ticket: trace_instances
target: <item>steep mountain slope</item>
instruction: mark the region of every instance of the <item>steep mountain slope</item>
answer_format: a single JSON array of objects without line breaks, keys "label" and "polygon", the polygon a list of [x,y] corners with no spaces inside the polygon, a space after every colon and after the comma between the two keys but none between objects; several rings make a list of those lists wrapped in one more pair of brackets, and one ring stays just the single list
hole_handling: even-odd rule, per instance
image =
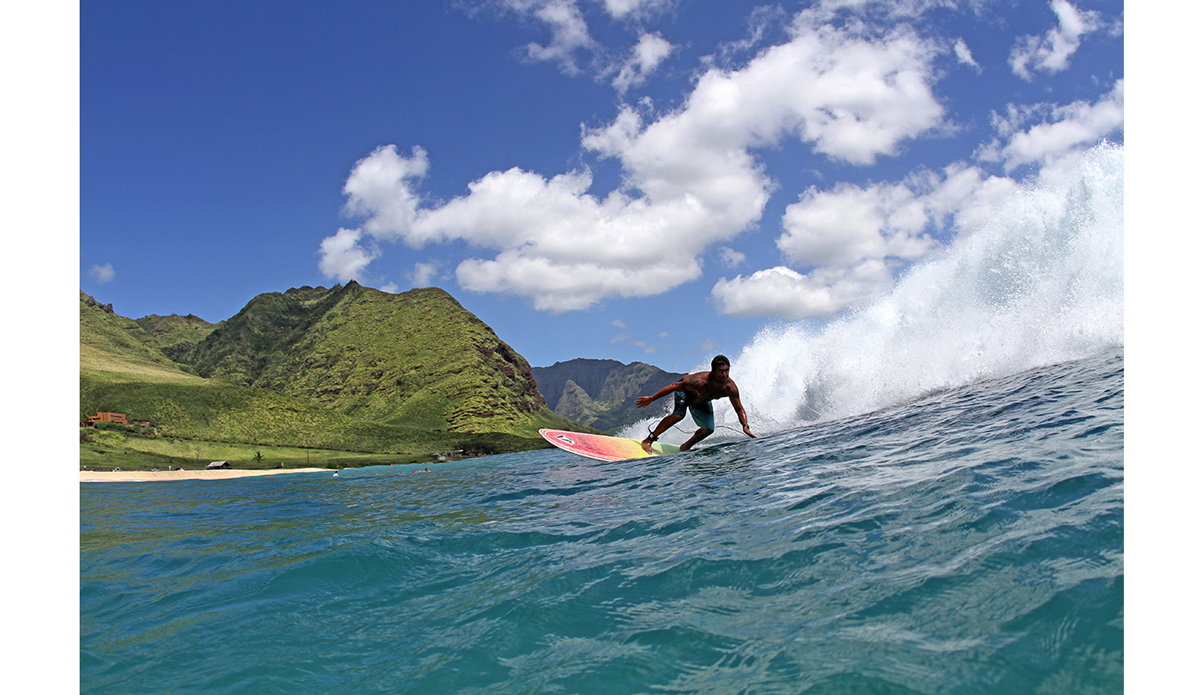
[{"label": "steep mountain slope", "polygon": [[336,285],[333,289],[305,287],[261,294],[253,298],[233,317],[224,321],[191,349],[177,358],[194,367],[200,375],[246,385],[257,385],[264,370],[272,360],[287,352],[309,326],[339,301],[349,291],[360,286],[352,282],[344,287]]},{"label": "steep mountain slope", "polygon": [[527,362],[444,290],[430,287],[393,295],[353,283],[328,289],[305,287],[258,295],[233,317],[212,328],[205,338],[190,348],[172,353],[203,377],[264,390],[326,408],[339,414],[378,423],[465,433],[501,432],[535,437],[538,427],[569,427],[573,424],[549,411],[537,388]]},{"label": "steep mountain slope", "polygon": [[[100,411],[124,412],[137,420],[151,420],[163,436],[221,441],[331,448],[355,451],[403,451],[442,447],[510,451],[546,445],[536,432],[539,427],[579,428],[546,408],[526,361],[442,289],[425,289],[394,295],[351,284],[330,289],[306,287],[256,296],[235,317],[214,326],[195,317],[146,317],[133,322],[80,293],[80,417]],[[170,351],[180,363],[167,358],[163,350]],[[191,347],[188,339],[205,336]]]},{"label": "steep mountain slope", "polygon": [[206,338],[220,324],[212,324],[194,315],[181,316],[174,314],[167,316],[152,315],[134,320],[149,336],[153,345],[157,347],[170,358],[177,361],[185,357],[194,346]]},{"label": "steep mountain slope", "polygon": [[162,436],[221,441],[362,450],[382,450],[405,438],[405,432],[356,421],[332,412],[326,408],[262,390],[198,376],[188,367],[169,360],[155,345],[161,338],[145,331],[139,323],[113,312],[111,305],[101,305],[82,291],[80,297],[80,419],[98,412],[122,412],[137,421],[151,421]]},{"label": "steep mountain slope", "polygon": [[550,408],[563,417],[608,432],[614,432],[624,426],[658,414],[658,410],[651,412],[637,409],[634,400],[639,395],[649,395],[686,375],[667,372],[651,365],[637,362],[627,365],[614,360],[576,359],[546,367],[532,368],[533,375]]},{"label": "steep mountain slope", "polygon": [[191,370],[171,360],[156,347],[154,338],[134,321],[114,313],[111,305],[102,305],[81,291],[79,308],[80,360],[79,366],[82,379],[89,375],[105,374],[104,379],[118,378],[127,381],[175,381],[200,380]]},{"label": "steep mountain slope", "polygon": [[258,384],[282,393],[303,395],[341,412],[382,422],[403,422],[463,432],[527,432],[539,426],[550,426],[552,416],[534,382],[528,363],[483,323],[444,291],[433,287],[394,295],[351,284],[291,343],[287,352],[274,354],[262,367]]}]

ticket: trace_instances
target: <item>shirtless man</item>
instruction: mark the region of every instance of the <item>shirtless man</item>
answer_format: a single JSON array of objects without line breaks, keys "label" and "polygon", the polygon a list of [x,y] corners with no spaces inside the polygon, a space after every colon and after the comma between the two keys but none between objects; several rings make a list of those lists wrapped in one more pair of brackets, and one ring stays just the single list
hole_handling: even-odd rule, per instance
[{"label": "shirtless man", "polygon": [[675,410],[663,419],[647,438],[641,442],[642,449],[649,453],[653,444],[663,432],[682,420],[686,411],[690,409],[694,421],[700,427],[691,438],[680,447],[680,451],[685,451],[714,432],[715,422],[711,401],[728,396],[746,435],[756,438],[750,430],[746,413],[741,403],[737,386],[729,376],[730,362],[724,355],[718,355],[711,362],[712,371],[689,374],[679,381],[665,387],[652,396],[640,396],[636,398],[637,408],[643,408],[669,393],[675,393]]}]

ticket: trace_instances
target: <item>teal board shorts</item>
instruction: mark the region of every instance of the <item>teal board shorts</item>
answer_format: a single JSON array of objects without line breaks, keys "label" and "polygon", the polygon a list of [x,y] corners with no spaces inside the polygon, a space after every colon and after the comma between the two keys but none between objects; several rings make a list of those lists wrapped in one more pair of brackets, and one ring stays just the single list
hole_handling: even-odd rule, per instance
[{"label": "teal board shorts", "polygon": [[690,408],[693,420],[699,427],[710,430],[715,430],[715,422],[714,413],[711,401],[698,402],[692,395],[678,390],[675,394],[675,406],[673,414],[682,418],[686,412]]}]

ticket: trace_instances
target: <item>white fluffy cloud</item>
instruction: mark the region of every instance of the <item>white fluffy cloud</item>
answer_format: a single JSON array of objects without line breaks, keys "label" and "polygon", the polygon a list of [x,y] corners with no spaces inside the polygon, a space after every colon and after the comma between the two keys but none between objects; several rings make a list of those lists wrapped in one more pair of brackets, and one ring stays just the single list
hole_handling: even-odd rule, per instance
[{"label": "white fluffy cloud", "polygon": [[892,272],[882,260],[872,259],[862,261],[846,268],[818,268],[807,276],[785,266],[781,266],[757,272],[746,278],[739,275],[732,280],[720,279],[711,292],[718,312],[730,316],[747,316],[770,315],[788,319],[797,319],[815,316],[829,316],[864,298],[882,295],[893,286]]},{"label": "white fluffy cloud", "polygon": [[531,16],[547,25],[551,32],[551,40],[547,46],[532,42],[525,47],[526,56],[531,60],[554,62],[567,74],[572,75],[580,72],[575,59],[576,52],[582,49],[593,50],[595,45],[581,11],[574,0],[504,0],[507,6],[520,14]]},{"label": "white fluffy cloud", "polygon": [[787,259],[799,266],[820,266],[849,267],[864,259],[882,259],[890,256],[909,259],[918,257],[927,251],[932,243],[929,236],[922,233],[928,222],[926,211],[913,192],[903,184],[872,186],[866,189],[847,184],[840,184],[831,191],[808,190],[801,197],[800,202],[788,206],[783,218],[784,234],[778,238],[777,245]]},{"label": "white fluffy cloud", "polygon": [[740,265],[745,262],[746,258],[745,254],[737,251],[728,247],[721,247],[720,254],[721,261],[724,266],[732,268]]},{"label": "white fluffy cloud", "polygon": [[981,66],[976,62],[969,48],[963,39],[960,38],[955,41],[954,50],[955,54],[959,62],[972,67],[978,72],[982,70]]},{"label": "white fluffy cloud", "polygon": [[362,279],[365,267],[380,254],[377,248],[365,248],[359,243],[362,237],[362,231],[358,229],[348,229],[342,228],[334,235],[323,240],[320,245],[321,259],[318,264],[319,269],[327,278],[334,278],[341,282],[357,279]]},{"label": "white fluffy cloud", "polygon": [[786,260],[794,266],[813,269],[805,275],[785,265],[730,280],[723,278],[713,287],[712,294],[717,310],[730,316],[770,315],[791,319],[833,315],[855,304],[880,296],[892,289],[894,268],[924,256],[936,246],[930,230],[947,228],[970,229],[986,222],[1017,185],[1012,179],[988,175],[980,169],[959,163],[938,172],[920,172],[900,183],[859,186],[842,183],[827,191],[810,189],[786,209],[783,219],[784,232],[776,242]]},{"label": "white fluffy cloud", "polygon": [[902,25],[883,37],[872,37],[856,22],[842,28],[820,22],[817,14],[806,12],[797,15],[790,29],[791,41],[766,49],[741,70],[728,71],[712,68],[699,79],[685,110],[663,118],[622,149],[621,156],[627,165],[641,167],[665,157],[678,160],[689,156],[686,150],[671,157],[662,149],[683,136],[710,152],[774,143],[791,134],[799,137],[827,156],[857,164],[872,164],[879,155],[893,154],[901,141],[912,138],[940,125],[944,110],[932,93],[932,61],[940,49]]},{"label": "white fluffy cloud", "polygon": [[388,239],[399,237],[409,238],[420,200],[412,187],[413,182],[424,177],[428,170],[428,157],[422,148],[414,147],[410,158],[404,158],[398,154],[394,145],[379,147],[370,155],[357,162],[342,191],[348,198],[343,210],[345,215],[367,217],[363,229],[374,237]]},{"label": "white fluffy cloud", "polygon": [[[518,15],[542,24],[551,32],[550,41],[545,44],[531,42],[524,47],[523,56],[530,61],[555,63],[567,75],[575,76],[584,72],[578,63],[580,53],[592,54],[594,71],[601,77],[620,70],[621,76],[613,83],[621,91],[639,83],[639,78],[644,79],[670,51],[663,53],[664,43],[669,50],[670,44],[657,36],[642,34],[631,59],[621,68],[612,66],[607,56],[608,50],[592,37],[583,8],[578,0],[500,0],[499,6]],[[627,23],[656,14],[671,6],[675,0],[603,0],[599,5],[611,19]]]},{"label": "white fluffy cloud", "polygon": [[[788,42],[765,50],[740,70],[708,69],[681,108],[649,122],[628,106],[608,126],[584,131],[584,148],[621,162],[626,186],[601,198],[589,193],[592,177],[586,169],[549,178],[517,168],[490,173],[468,185],[468,193],[437,207],[422,207],[415,187],[430,165],[424,151],[416,147],[409,158],[399,156],[394,146],[381,147],[356,165],[346,184],[346,212],[366,218],[361,230],[377,239],[402,240],[415,247],[432,242],[462,241],[497,252],[491,259],[472,258],[460,263],[455,274],[460,285],[473,291],[511,293],[529,298],[536,308],[555,312],[586,308],[607,297],[647,296],[661,293],[701,276],[699,256],[709,245],[730,240],[757,222],[774,186],[752,151],[797,136],[831,159],[862,165],[894,152],[900,143],[942,125],[943,110],[931,90],[938,45],[901,26],[877,37],[853,21],[842,28],[820,22],[816,14],[797,14]],[[360,269],[375,256],[343,230],[322,244],[322,271],[341,274]]]},{"label": "white fluffy cloud", "polygon": [[613,86],[622,94],[630,88],[644,83],[647,79],[670,54],[674,48],[671,43],[657,34],[643,33],[628,59],[622,67],[613,81]]},{"label": "white fluffy cloud", "polygon": [[343,190],[348,199],[342,212],[347,215],[368,217],[361,228],[352,229],[342,228],[334,235],[323,240],[320,245],[318,269],[327,277],[342,282],[365,279],[365,268],[382,254],[377,245],[369,241],[364,245],[364,234],[373,238],[391,241],[401,238],[413,244],[412,229],[420,199],[412,189],[412,182],[424,177],[429,165],[426,153],[420,147],[414,147],[410,158],[401,157],[394,146],[378,147],[373,153],[358,162],[348,178]]},{"label": "white fluffy cloud", "polygon": [[675,0],[603,0],[603,5],[607,13],[615,19],[623,19],[636,16],[643,16],[662,11],[674,4]]},{"label": "white fluffy cloud", "polygon": [[415,287],[429,287],[437,277],[438,273],[438,268],[436,264],[429,263],[417,262],[409,278]]},{"label": "white fluffy cloud", "polygon": [[1100,28],[1099,12],[1081,12],[1065,0],[1052,0],[1050,4],[1058,19],[1058,27],[1052,29],[1042,36],[1023,36],[1012,50],[1009,61],[1013,73],[1026,80],[1032,80],[1031,69],[1047,72],[1059,72],[1068,67],[1070,58],[1079,49],[1083,35]]},{"label": "white fluffy cloud", "polygon": [[[1117,81],[1111,91],[1094,104],[1082,101],[1078,101],[1065,106],[1042,104],[1021,107],[1010,104],[1005,115],[993,114],[993,125],[1001,136],[979,150],[976,155],[982,161],[1002,162],[1007,171],[1028,163],[1046,164],[1063,155],[1091,146],[1101,138],[1124,127],[1124,79]],[[1043,120],[1025,130],[1020,129],[1035,119]]]},{"label": "white fluffy cloud", "polygon": [[[892,288],[892,268],[919,258],[935,247],[930,231],[952,227],[960,233],[981,227],[993,220],[1002,206],[1019,188],[1012,178],[987,175],[981,168],[958,162],[938,172],[918,172],[902,182],[859,186],[841,183],[828,190],[810,189],[785,210],[777,245],[790,267],[782,266],[729,280],[722,278],[711,291],[717,310],[730,315],[772,315],[790,319],[831,315],[857,303],[877,297]],[[1009,106],[1006,116],[995,115],[993,123],[1000,136],[975,154],[980,161],[1003,162],[1006,172],[1030,162],[1041,166],[1044,178],[1051,168],[1074,157],[1123,125],[1124,96],[1122,79],[1117,81],[1112,90],[1095,103],[1077,102],[1067,105]],[[813,268],[805,275],[792,268]]]},{"label": "white fluffy cloud", "polygon": [[116,274],[110,262],[102,265],[92,265],[87,274],[100,284],[105,284],[113,279]]}]

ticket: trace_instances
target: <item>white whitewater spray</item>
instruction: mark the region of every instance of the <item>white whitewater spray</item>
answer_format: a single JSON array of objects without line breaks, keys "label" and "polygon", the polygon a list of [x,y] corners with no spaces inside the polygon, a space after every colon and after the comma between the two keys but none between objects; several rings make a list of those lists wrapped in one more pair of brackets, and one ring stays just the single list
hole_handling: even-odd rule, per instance
[{"label": "white whitewater spray", "polygon": [[[1124,147],[1103,142],[1071,162],[1043,170],[1036,179],[1014,189],[987,223],[961,230],[949,245],[905,274],[887,296],[821,328],[782,323],[764,327],[733,362],[733,372],[756,434],[785,430],[807,422],[833,419],[869,412],[938,391],[1041,366],[1088,357],[1124,344],[1123,313]],[[741,435],[736,418],[725,400],[716,406],[717,424],[740,432],[718,429],[717,439]],[[690,418],[662,438],[678,444],[691,433]],[[627,427],[621,436],[641,438],[658,417]]]},{"label": "white whitewater spray", "polygon": [[1044,365],[1082,358],[1123,345],[1123,147],[1105,143],[1097,146],[1066,167],[1043,171],[1035,182],[1018,187],[987,224],[964,230],[940,253],[910,270],[887,296],[845,318],[816,330],[797,324],[765,327],[734,361],[737,382],[756,428],[763,432],[788,429],[802,423],[869,412],[935,391]]}]

